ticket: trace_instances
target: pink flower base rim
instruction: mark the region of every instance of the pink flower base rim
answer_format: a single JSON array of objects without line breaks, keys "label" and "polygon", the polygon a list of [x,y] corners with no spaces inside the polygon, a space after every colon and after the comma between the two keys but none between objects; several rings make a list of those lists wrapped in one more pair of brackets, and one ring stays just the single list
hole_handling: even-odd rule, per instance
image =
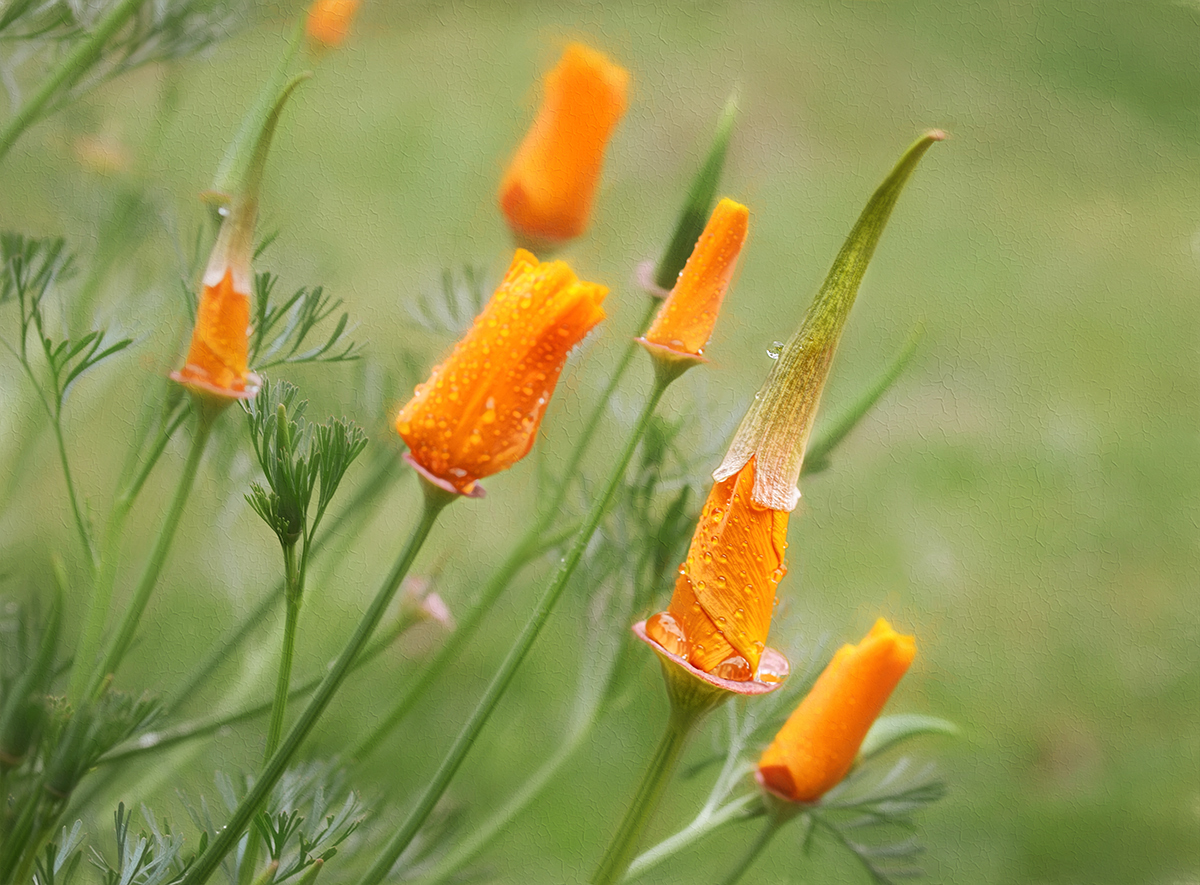
[{"label": "pink flower base rim", "polygon": [[782,653],[770,647],[764,648],[759,667],[760,672],[766,664],[770,671],[781,674],[777,682],[765,682],[758,679],[739,681],[724,679],[698,669],[682,658],[669,652],[647,634],[645,629],[646,621],[642,620],[631,627],[636,637],[648,645],[664,660],[668,660],[699,680],[722,690],[745,696],[755,696],[767,694],[774,691],[783,685],[790,671],[790,664]]},{"label": "pink flower base rim", "polygon": [[469,498],[482,498],[486,496],[486,492],[480,483],[476,481],[469,492],[464,492],[458,489],[448,481],[435,475],[417,461],[410,452],[404,452],[403,458],[423,479],[436,487],[454,495],[459,495]]}]

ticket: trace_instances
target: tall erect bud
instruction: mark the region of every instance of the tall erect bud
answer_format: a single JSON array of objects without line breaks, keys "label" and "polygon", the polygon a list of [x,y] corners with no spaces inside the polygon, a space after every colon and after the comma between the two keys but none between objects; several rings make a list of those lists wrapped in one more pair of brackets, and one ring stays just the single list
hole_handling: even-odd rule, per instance
[{"label": "tall erect bud", "polygon": [[251,300],[254,278],[251,263],[261,181],[271,140],[284,105],[294,89],[304,78],[295,78],[278,96],[270,112],[263,121],[244,175],[228,207],[203,276],[196,322],[184,366],[169,376],[210,403],[223,406],[236,399],[249,399],[257,394],[262,380],[248,366]]},{"label": "tall erect bud", "polygon": [[316,50],[332,49],[341,45],[345,40],[361,0],[316,0],[310,8],[306,19],[305,30],[310,46]]},{"label": "tall erect bud", "polygon": [[765,383],[741,423],[727,455],[713,475],[719,482],[737,474],[752,457],[757,461],[752,499],[756,505],[776,510],[793,510],[799,499],[798,482],[806,446],[827,376],[847,317],[868,264],[899,195],[928,147],[946,136],[936,129],[915,142],[872,196],[842,248],[802,324],[784,348]]},{"label": "tall erect bud", "polygon": [[602,168],[608,139],[625,111],[629,73],[599,52],[576,42],[568,45],[560,61],[545,77],[542,103],[537,116],[513,158],[500,185],[498,202],[518,241],[532,246],[557,244],[580,235],[586,227]]},{"label": "tall erect bud", "polygon": [[703,350],[711,336],[723,300],[734,273],[748,230],[749,211],[745,206],[729,199],[722,199],[711,215],[672,291],[659,310],[650,328],[639,341],[657,358],[694,362],[703,360]]}]

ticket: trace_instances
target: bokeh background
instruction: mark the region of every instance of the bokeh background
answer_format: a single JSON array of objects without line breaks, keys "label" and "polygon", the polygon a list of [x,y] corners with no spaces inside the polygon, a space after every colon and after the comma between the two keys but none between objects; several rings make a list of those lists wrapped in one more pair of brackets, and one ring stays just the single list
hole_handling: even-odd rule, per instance
[{"label": "bokeh background", "polygon": [[[260,263],[292,287],[320,282],[345,301],[369,356],[362,364],[295,371],[317,415],[346,412],[386,446],[389,414],[450,340],[419,327],[406,306],[439,290],[443,269],[471,264],[496,277],[511,252],[493,195],[505,162],[534,111],[537,78],[572,38],[600,47],[633,73],[631,107],[612,144],[591,231],[564,253],[582,276],[610,284],[609,323],[574,362],[544,428],[539,457],[555,464],[643,308],[629,280],[636,262],[658,254],[723,100],[736,84],[742,109],[721,191],[751,206],[751,238],[705,369],[689,374],[667,407],[688,419],[696,451],[718,452],[769,366],[768,347],[790,335],[865,199],[907,144],[928,127],[946,128],[903,196],[865,282],[825,396],[830,408],[853,398],[920,326],[925,334],[912,366],[805,492],[792,526],[778,644],[800,657],[815,644],[857,640],[880,613],[918,636],[919,659],[889,709],[939,714],[961,724],[960,739],[926,739],[910,752],[939,762],[952,792],[920,820],[931,883],[1200,883],[1200,375],[1200,55],[1200,6],[1194,3],[720,2],[365,2],[348,46],[328,57],[288,110],[268,172],[263,227],[280,233]],[[2,227],[68,237],[85,259],[106,243],[120,246],[96,299],[101,317],[139,340],[137,357],[75,391],[66,416],[84,492],[101,511],[137,404],[175,358],[189,322],[176,292],[203,215],[198,201],[241,114],[272,67],[294,8],[262,6],[233,37],[199,58],[144,70],[103,87],[28,133],[6,161],[0,184]],[[275,542],[241,500],[252,462],[230,444],[204,474],[129,673],[164,691],[278,574]],[[628,798],[666,714],[655,664],[648,659],[582,750],[486,860],[491,881],[563,883],[590,871]],[[574,690],[587,599],[567,599],[450,792],[467,825],[497,804],[553,747]],[[396,816],[436,764],[534,600],[542,564],[507,595],[484,633],[358,778]],[[60,476],[46,429],[27,446],[28,398],[14,363],[0,374],[0,444],[8,475],[1,529],[8,576],[45,573],[51,548],[73,553]],[[342,642],[406,534],[418,493],[405,477],[335,573],[314,576],[302,624],[298,669],[310,673]],[[534,506],[534,466],[494,479],[487,499],[453,508],[420,560],[452,607],[469,598]],[[261,732],[246,727],[223,734],[214,749],[177,751],[111,796],[171,808],[176,788],[212,793],[212,770],[253,766]],[[334,705],[314,746],[369,727],[426,646],[411,642]],[[807,862],[785,832],[745,881],[867,882],[854,860],[821,841]],[[661,882],[704,882],[726,868],[755,830],[728,830],[653,875]],[[276,645],[272,626],[191,709],[217,704],[231,684],[255,697],[270,683]],[[644,372],[623,387],[590,470],[595,475],[635,412]],[[691,817],[704,784],[680,784],[669,796],[653,835],[670,833]],[[165,496],[177,466],[168,460],[154,487]],[[149,533],[157,515],[145,507],[134,527]]]}]

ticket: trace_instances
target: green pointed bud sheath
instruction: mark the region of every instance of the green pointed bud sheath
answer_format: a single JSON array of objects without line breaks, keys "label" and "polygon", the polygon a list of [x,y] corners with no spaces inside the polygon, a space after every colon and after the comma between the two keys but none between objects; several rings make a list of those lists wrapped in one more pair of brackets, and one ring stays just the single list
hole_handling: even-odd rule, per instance
[{"label": "green pointed bud sheath", "polygon": [[736,89],[729,97],[718,121],[706,159],[696,174],[669,244],[655,270],[653,280],[659,288],[668,291],[673,288],[677,279],[702,232],[709,217],[721,176],[733,127],[736,120],[738,95]]},{"label": "green pointed bud sheath", "polygon": [[898,197],[927,149],[946,135],[938,129],[925,134],[910,146],[887,178],[873,194],[842,247],[800,327],[785,346],[738,429],[730,449],[713,475],[718,482],[737,474],[752,456],[757,460],[751,499],[758,506],[774,510],[794,510],[800,496],[797,484],[803,464],[805,448],[837,345],[866,269]]}]

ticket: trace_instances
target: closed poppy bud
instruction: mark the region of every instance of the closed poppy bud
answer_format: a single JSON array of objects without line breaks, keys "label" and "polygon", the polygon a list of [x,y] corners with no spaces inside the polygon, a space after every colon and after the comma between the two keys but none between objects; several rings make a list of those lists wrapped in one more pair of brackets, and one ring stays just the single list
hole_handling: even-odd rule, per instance
[{"label": "closed poppy bud", "polygon": [[305,31],[312,47],[322,49],[335,48],[343,43],[349,31],[350,26],[359,5],[359,0],[316,0],[310,8],[306,21]]},{"label": "closed poppy bud", "polygon": [[598,52],[578,43],[570,43],[556,67],[545,76],[543,101],[535,120],[515,154],[499,187],[499,203],[509,225],[521,242],[553,245],[577,236],[586,228],[594,195],[600,177],[607,141],[625,110],[629,73]]},{"label": "closed poppy bud", "polygon": [[750,501],[756,464],[752,458],[737,476],[715,483],[702,511],[685,562],[681,565],[669,608],[647,620],[645,635],[698,671],[729,682],[759,681],[776,684],[785,674],[778,671],[779,653],[768,659],[768,668],[761,668],[778,584],[786,572],[784,557],[789,512],[764,509]]},{"label": "closed poppy bud", "polygon": [[409,447],[408,458],[426,478],[445,489],[463,494],[482,494],[476,488],[477,480],[508,468],[527,454],[565,362],[567,354],[605,315],[600,306],[608,291],[604,286],[580,280],[564,261],[540,262],[530,253],[519,248],[501,285],[446,361],[436,366],[397,416],[396,429]]},{"label": "closed poppy bud", "polygon": [[250,259],[256,211],[253,201],[238,198],[224,220],[201,282],[201,289],[196,322],[184,366],[169,376],[196,394],[215,402],[254,398],[262,380],[248,368],[251,297],[253,275]]},{"label": "closed poppy bud", "polygon": [[732,200],[723,198],[716,206],[677,281],[644,337],[638,339],[655,358],[695,362],[703,359],[703,350],[711,336],[724,297],[733,275],[748,229],[748,208]]},{"label": "closed poppy bud", "polygon": [[792,802],[814,802],[842,780],[851,768],[866,735],[916,654],[914,637],[897,634],[885,620],[880,618],[859,645],[845,645],[838,651],[759,760],[756,777],[763,786],[775,794]]}]

